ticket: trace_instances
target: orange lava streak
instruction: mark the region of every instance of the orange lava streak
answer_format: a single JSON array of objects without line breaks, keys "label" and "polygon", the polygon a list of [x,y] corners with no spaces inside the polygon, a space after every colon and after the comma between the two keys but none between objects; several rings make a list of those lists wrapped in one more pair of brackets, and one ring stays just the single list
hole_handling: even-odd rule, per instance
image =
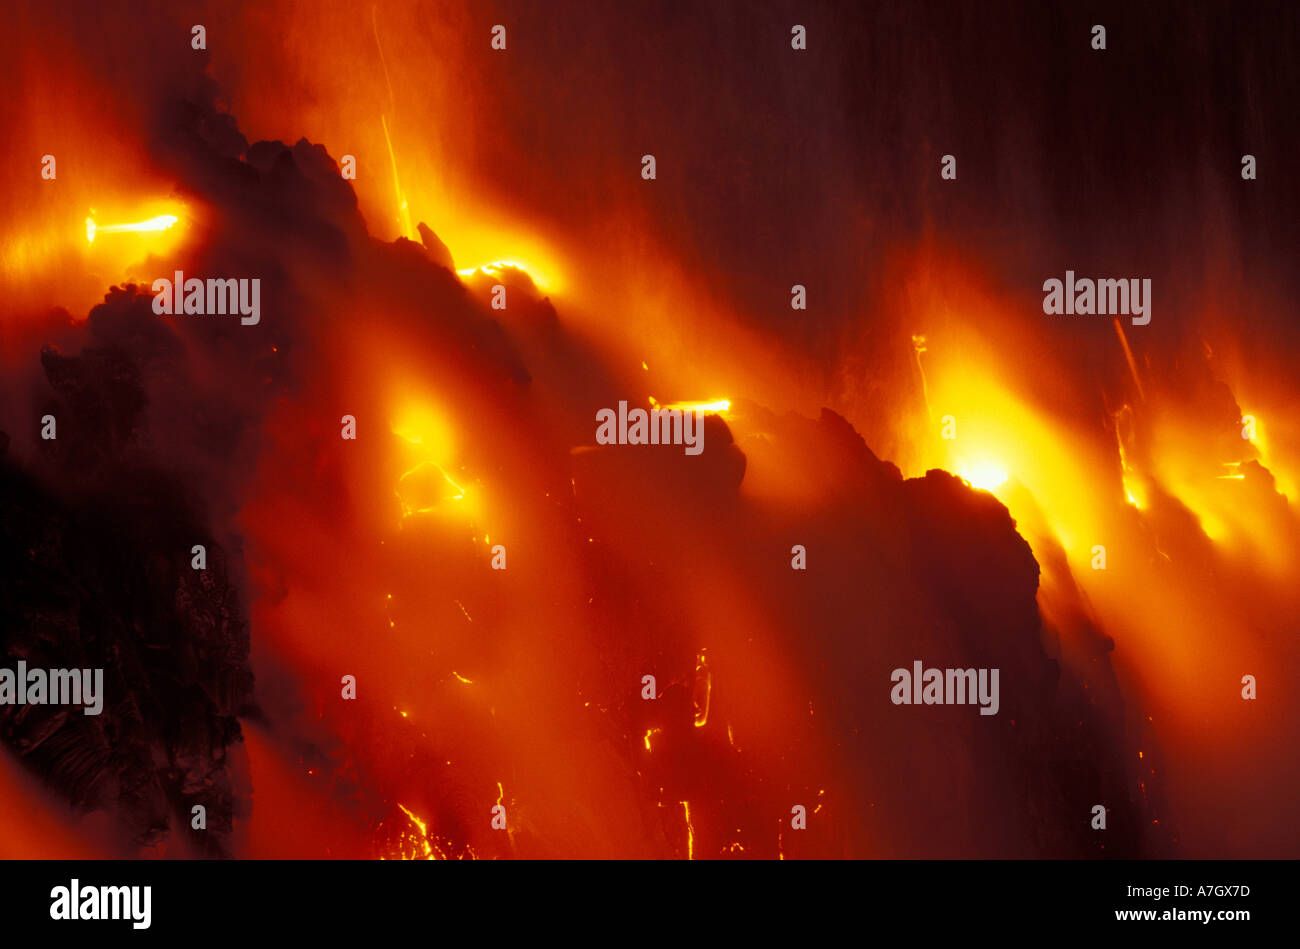
[{"label": "orange lava streak", "polygon": [[98,226],[91,217],[86,218],[86,232],[88,242],[93,243],[97,234],[128,232],[146,232],[167,230],[177,223],[179,219],[173,215],[161,215],[142,222]]}]

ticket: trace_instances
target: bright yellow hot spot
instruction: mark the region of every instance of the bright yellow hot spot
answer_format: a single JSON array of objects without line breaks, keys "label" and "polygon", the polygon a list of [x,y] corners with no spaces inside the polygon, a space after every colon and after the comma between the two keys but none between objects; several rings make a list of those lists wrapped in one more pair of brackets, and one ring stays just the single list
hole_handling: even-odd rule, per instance
[{"label": "bright yellow hot spot", "polygon": [[107,233],[165,231],[177,223],[179,219],[173,215],[161,215],[142,222],[108,225],[97,225],[92,218],[86,218],[87,241],[93,243],[97,235]]},{"label": "bright yellow hot spot", "polygon": [[539,290],[547,290],[551,289],[551,283],[547,278],[536,266],[517,259],[495,261],[464,269],[458,269],[457,273],[462,276],[471,276],[480,271],[499,279],[502,268],[513,268],[525,273]]},{"label": "bright yellow hot spot", "polygon": [[686,411],[696,411],[708,413],[724,414],[730,409],[731,403],[726,399],[719,399],[710,401],[678,402],[661,406],[652,395],[648,400],[653,409],[679,410]]},{"label": "bright yellow hot spot", "polygon": [[390,426],[392,432],[410,446],[405,464],[410,465],[399,478],[396,493],[401,503],[403,516],[435,512],[446,502],[465,504],[466,489],[447,472],[455,457],[455,444],[451,427],[447,420],[425,402],[409,402],[401,409]]},{"label": "bright yellow hot spot", "polygon": [[958,469],[959,476],[975,488],[989,492],[993,492],[1007,481],[1008,475],[1005,470],[991,462],[979,462],[971,465],[959,464]]},{"label": "bright yellow hot spot", "polygon": [[[1019,390],[1016,373],[1000,366],[1005,354],[971,335],[942,339],[931,334],[925,339],[924,376],[918,366],[918,382],[924,386],[926,406],[907,425],[922,434],[900,465],[906,477],[921,477],[929,469],[946,469],[967,481],[972,487],[995,494],[1007,507],[1031,547],[1041,552],[1049,544],[1061,544],[1069,552],[1089,549],[1078,545],[1105,528],[1112,513],[1114,487],[1101,486],[1093,473],[1115,462],[1110,446],[1087,443],[1072,427],[1043,409],[1039,400]],[[1014,475],[1015,491],[1009,489]]]},{"label": "bright yellow hot spot", "polygon": [[446,464],[455,450],[452,429],[447,420],[425,403],[409,403],[398,412],[390,426],[393,433],[412,445],[419,446],[420,454],[427,460]]}]

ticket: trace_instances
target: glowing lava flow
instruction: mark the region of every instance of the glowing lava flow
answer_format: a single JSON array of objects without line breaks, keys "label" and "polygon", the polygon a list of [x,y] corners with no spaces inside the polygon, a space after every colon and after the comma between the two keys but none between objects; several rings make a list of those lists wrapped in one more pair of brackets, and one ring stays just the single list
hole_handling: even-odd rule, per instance
[{"label": "glowing lava flow", "polygon": [[463,501],[465,495],[464,488],[455,482],[439,465],[425,460],[401,475],[396,493],[401,503],[403,516],[422,513],[431,513],[437,509],[437,502],[443,500]]},{"label": "glowing lava flow", "polygon": [[711,699],[712,679],[712,673],[708,666],[705,652],[702,648],[698,653],[693,694],[694,715],[693,719],[695,727],[704,727],[707,723]]},{"label": "glowing lava flow", "polygon": [[[414,826],[418,832],[408,829],[402,832],[396,846],[395,858],[403,860],[451,860],[455,845],[449,840],[441,839],[429,832],[427,823],[399,802],[397,806]],[[467,844],[456,859],[477,859],[477,854]]]},{"label": "glowing lava flow", "polygon": [[86,232],[88,242],[93,243],[97,234],[107,233],[164,231],[170,228],[178,222],[178,217],[171,215],[161,215],[143,222],[109,225],[98,226],[91,217],[86,218]]},{"label": "glowing lava flow", "polygon": [[696,401],[676,402],[661,406],[652,395],[648,400],[652,408],[657,409],[691,411],[697,411],[722,415],[729,411],[731,406],[730,400],[720,399],[709,401]]},{"label": "glowing lava flow", "polygon": [[448,462],[451,452],[451,429],[424,406],[409,407],[391,427],[393,434],[415,448],[419,460],[400,475],[395,493],[400,503],[403,519],[415,514],[434,513],[444,501],[465,502],[467,490],[449,475],[442,463]]},{"label": "glowing lava flow", "polygon": [[419,830],[420,833],[417,839],[414,835],[410,835],[412,839],[422,845],[425,859],[435,859],[433,848],[431,843],[428,838],[427,825],[414,814],[404,806],[399,803],[398,806],[402,811]]},{"label": "glowing lava flow", "polygon": [[467,277],[482,272],[496,279],[500,278],[502,270],[508,268],[517,270],[527,275],[538,289],[545,290],[550,288],[550,282],[535,266],[516,260],[498,260],[473,267],[457,270],[458,275]]}]

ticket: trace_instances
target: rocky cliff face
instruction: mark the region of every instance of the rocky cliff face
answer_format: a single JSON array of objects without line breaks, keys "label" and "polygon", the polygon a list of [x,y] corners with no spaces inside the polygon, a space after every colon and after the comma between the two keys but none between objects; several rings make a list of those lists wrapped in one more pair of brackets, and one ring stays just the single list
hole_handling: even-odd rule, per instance
[{"label": "rocky cliff face", "polygon": [[[75,358],[47,350],[41,359],[54,396],[46,408],[60,426],[36,477],[5,458],[0,466],[0,638],[6,667],[21,659],[34,668],[104,669],[103,708],[98,716],[69,705],[0,705],[0,738],[55,793],[83,812],[104,811],[121,848],[151,848],[170,837],[172,853],[225,854],[233,817],[245,804],[228,767],[241,739],[237,715],[252,697],[248,620],[235,580],[239,568],[213,536],[192,488],[152,463],[142,447],[141,414],[145,401],[138,355],[114,346],[91,347]],[[194,804],[206,808],[207,833],[189,833]],[[206,546],[206,570],[191,569],[191,548],[197,543]],[[149,302],[121,295],[109,306],[138,310]]]}]

